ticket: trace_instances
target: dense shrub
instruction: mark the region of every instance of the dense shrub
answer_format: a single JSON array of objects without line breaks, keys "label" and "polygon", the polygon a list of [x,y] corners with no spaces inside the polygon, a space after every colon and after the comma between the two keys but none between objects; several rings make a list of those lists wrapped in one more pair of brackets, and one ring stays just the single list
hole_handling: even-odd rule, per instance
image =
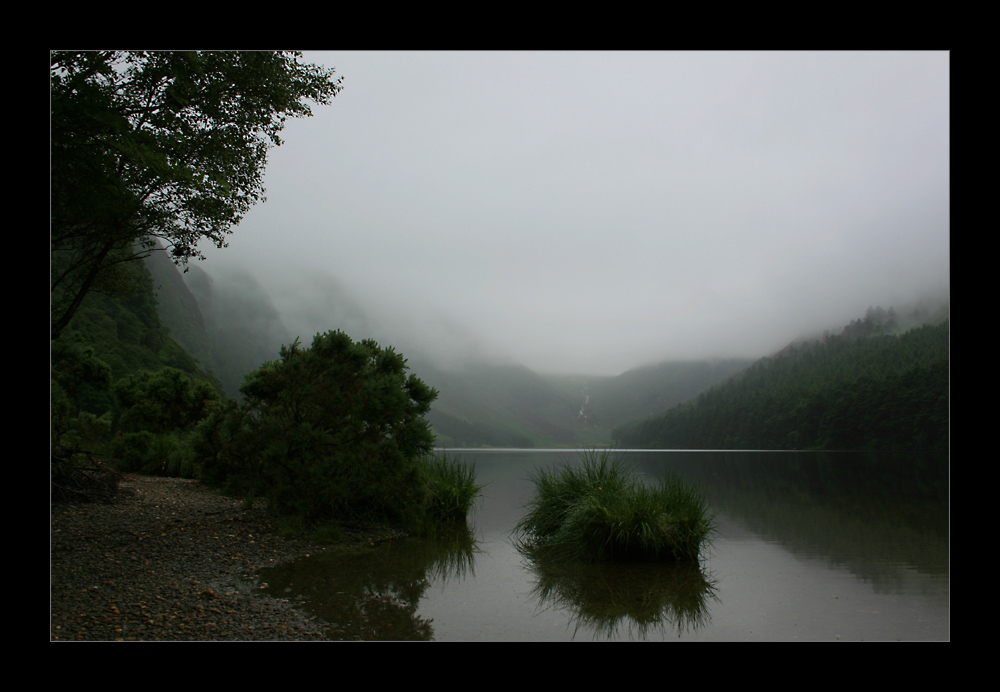
[{"label": "dense shrub", "polygon": [[219,393],[207,382],[195,380],[180,370],[165,367],[156,372],[144,371],[120,379],[112,386],[115,402],[115,417],[113,435],[104,446],[107,455],[116,460],[117,467],[122,471],[194,478],[197,470],[187,442],[195,426],[221,403]]},{"label": "dense shrub", "polygon": [[135,432],[118,433],[108,446],[111,455],[116,461],[117,468],[122,471],[175,477],[194,478],[197,474],[197,468],[186,442],[186,436],[178,432],[153,433],[147,430],[143,430]]},{"label": "dense shrub", "polygon": [[118,429],[126,432],[147,431],[159,434],[189,430],[208,415],[209,410],[220,402],[221,396],[208,382],[193,380],[190,376],[175,368],[165,367],[156,372],[144,371],[124,377],[114,384],[113,391],[119,412],[117,424]]},{"label": "dense shrub", "polygon": [[95,421],[100,420],[102,425],[109,423],[109,418],[94,416],[102,407],[94,405],[95,400],[106,398],[111,385],[111,369],[105,362],[96,357],[94,349],[70,336],[51,342],[50,361],[50,413],[51,439],[54,446],[60,445],[76,448],[91,444],[86,448],[90,451],[94,441]]},{"label": "dense shrub", "polygon": [[428,460],[435,440],[424,416],[438,393],[408,371],[404,357],[369,340],[356,343],[339,330],[316,335],[310,348],[302,348],[297,341],[281,350],[279,360],[265,363],[245,377],[241,390],[243,402],[222,407],[199,426],[192,446],[201,465],[203,480],[267,498],[269,508],[278,515],[295,516],[307,522],[366,520],[387,520],[407,523],[422,522],[435,507],[454,507],[454,503],[436,482],[441,470]]}]

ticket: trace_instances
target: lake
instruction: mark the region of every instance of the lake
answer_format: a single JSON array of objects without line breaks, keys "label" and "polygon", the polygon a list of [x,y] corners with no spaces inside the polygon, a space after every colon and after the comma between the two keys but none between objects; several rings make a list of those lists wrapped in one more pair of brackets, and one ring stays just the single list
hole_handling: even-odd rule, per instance
[{"label": "lake", "polygon": [[338,640],[524,641],[823,641],[950,640],[949,527],[949,462],[947,454],[824,452],[642,451],[621,452],[639,473],[653,480],[669,469],[700,485],[717,515],[718,532],[699,566],[535,564],[518,552],[510,535],[535,487],[529,479],[535,469],[579,461],[577,452],[564,450],[448,450],[475,465],[479,482],[488,484],[466,527],[428,539],[405,539],[352,555],[321,554],[260,571],[257,586],[330,623]]}]

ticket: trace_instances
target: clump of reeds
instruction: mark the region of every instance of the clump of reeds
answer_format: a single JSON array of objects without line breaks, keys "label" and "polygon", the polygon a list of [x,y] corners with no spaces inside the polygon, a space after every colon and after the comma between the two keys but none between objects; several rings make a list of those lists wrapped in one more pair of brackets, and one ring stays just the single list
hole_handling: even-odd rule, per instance
[{"label": "clump of reeds", "polygon": [[442,454],[426,457],[424,466],[429,488],[427,511],[431,518],[438,521],[463,521],[471,509],[483,486],[476,483],[475,471],[463,459]]},{"label": "clump of reeds", "polygon": [[626,560],[697,561],[703,547],[715,530],[713,517],[701,492],[677,476],[667,474],[657,485],[645,485],[617,454],[609,450],[584,452],[579,466],[565,464],[555,471],[537,471],[532,479],[536,486],[536,494],[527,506],[528,512],[514,530],[523,548],[546,555],[587,561]]}]

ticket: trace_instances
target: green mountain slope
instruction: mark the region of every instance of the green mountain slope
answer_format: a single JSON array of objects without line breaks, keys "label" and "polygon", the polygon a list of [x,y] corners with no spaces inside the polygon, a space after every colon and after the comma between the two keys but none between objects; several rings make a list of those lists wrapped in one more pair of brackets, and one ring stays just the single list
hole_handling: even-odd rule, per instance
[{"label": "green mountain slope", "polygon": [[236,398],[245,374],[257,368],[262,362],[277,359],[281,346],[293,341],[270,299],[251,275],[244,273],[219,282],[198,266],[193,264],[183,276],[164,253],[155,253],[146,262],[155,282],[159,315],[178,343],[221,381],[228,396]]},{"label": "green mountain slope", "polygon": [[753,361],[745,359],[720,359],[700,361],[669,361],[633,369],[616,376],[597,377],[575,376],[546,376],[548,381],[569,395],[573,394],[578,402],[577,415],[585,419],[589,427],[599,430],[607,442],[613,428],[635,419],[657,414],[693,397],[751,365]]},{"label": "green mountain slope", "polygon": [[703,391],[750,364],[743,360],[667,363],[631,370],[618,376],[595,377],[538,374],[523,366],[474,364],[457,371],[446,371],[435,368],[429,361],[417,358],[409,361],[417,374],[441,393],[428,416],[443,446],[512,446],[516,447],[609,445],[612,427],[634,418],[660,412]]},{"label": "green mountain slope", "polygon": [[734,378],[661,415],[619,426],[612,435],[621,445],[644,448],[691,449],[867,449],[932,450],[948,449],[949,419],[950,321],[914,328],[902,334],[886,333],[891,325],[858,320],[844,328],[841,334],[787,348],[774,357],[764,358]]},{"label": "green mountain slope", "polygon": [[[181,370],[197,380],[207,381],[219,391],[223,391],[222,383],[212,374],[204,370],[199,363],[173,336],[172,330],[161,319],[158,302],[165,294],[169,296],[173,290],[160,291],[160,299],[156,294],[154,281],[146,266],[139,261],[124,266],[136,290],[128,295],[115,298],[93,292],[85,298],[79,310],[60,337],[60,341],[74,342],[80,345],[93,347],[95,356],[110,366],[112,381],[144,370],[155,371],[167,366]],[[84,410],[98,414],[111,409],[112,403],[110,392],[91,392],[82,404]]]},{"label": "green mountain slope", "polygon": [[437,434],[439,446],[486,446],[519,447],[568,446],[577,444],[586,431],[586,424],[575,417],[576,402],[554,387],[543,377],[523,366],[478,364],[455,371],[444,370],[433,365],[431,361],[418,356],[410,359],[410,366],[421,379],[439,391],[439,396],[427,417]]}]

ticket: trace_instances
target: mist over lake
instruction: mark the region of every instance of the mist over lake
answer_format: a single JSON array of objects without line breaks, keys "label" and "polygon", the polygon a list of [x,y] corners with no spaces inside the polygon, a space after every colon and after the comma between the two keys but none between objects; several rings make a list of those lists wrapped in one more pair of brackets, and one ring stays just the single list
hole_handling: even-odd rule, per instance
[{"label": "mist over lake", "polygon": [[267,201],[251,209],[222,250],[205,248],[209,273],[249,271],[266,291],[294,337],[342,327],[356,339],[372,337],[408,353],[433,354],[444,367],[473,359],[519,364],[545,374],[619,375],[627,370],[668,360],[760,358],[799,337],[842,326],[875,305],[900,307],[946,292],[949,282],[949,54],[945,52],[332,52],[305,53],[305,58],[337,69],[345,84],[334,105],[287,124],[284,144],[271,152],[266,173]]}]

